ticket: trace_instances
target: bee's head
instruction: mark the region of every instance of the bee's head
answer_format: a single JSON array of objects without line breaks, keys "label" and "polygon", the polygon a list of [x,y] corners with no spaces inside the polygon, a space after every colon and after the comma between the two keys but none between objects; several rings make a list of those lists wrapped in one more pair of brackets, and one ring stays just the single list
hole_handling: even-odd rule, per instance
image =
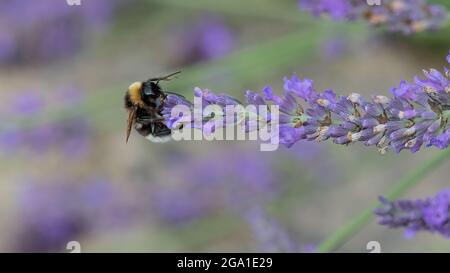
[{"label": "bee's head", "polygon": [[149,81],[143,83],[141,93],[144,100],[154,98],[152,99],[156,98],[161,95],[162,90],[161,89],[161,88],[157,82],[151,80],[147,80]]}]

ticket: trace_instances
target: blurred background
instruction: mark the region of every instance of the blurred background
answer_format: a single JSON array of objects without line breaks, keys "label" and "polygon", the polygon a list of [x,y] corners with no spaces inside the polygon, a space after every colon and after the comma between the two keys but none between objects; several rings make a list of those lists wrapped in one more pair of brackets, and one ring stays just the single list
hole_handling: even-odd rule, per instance
[{"label": "blurred background", "polygon": [[[426,148],[414,155],[406,152],[381,156],[375,149],[354,145],[348,147],[324,143],[298,143],[289,149],[282,147],[276,152],[260,152],[258,143],[234,142],[175,142],[155,145],[133,132],[129,143],[125,144],[126,113],[123,107],[124,92],[130,83],[180,70],[182,74],[175,80],[162,84],[165,90],[177,92],[191,98],[195,86],[231,94],[244,101],[244,90],[258,91],[269,84],[282,93],[282,78],[292,74],[313,79],[318,90],[332,88],[339,94],[359,93],[384,95],[402,79],[410,80],[424,68],[443,68],[450,44],[450,27],[437,32],[406,36],[368,27],[364,22],[338,23],[325,18],[317,19],[299,10],[296,0],[272,1],[268,0],[224,1],[196,0],[81,0],[81,6],[68,6],[64,0],[0,0],[0,251],[65,252],[68,241],[79,241],[83,252],[232,252],[292,252],[313,251],[318,244],[371,204],[395,182],[439,151]],[[401,230],[390,230],[372,222],[336,251],[365,252],[367,241],[379,240],[383,252],[414,251],[439,252],[450,251],[450,243],[438,235],[421,233],[412,239],[405,239]],[[431,195],[448,185],[448,163],[427,177],[404,197],[418,198]],[[440,2],[450,7],[446,0]]]}]

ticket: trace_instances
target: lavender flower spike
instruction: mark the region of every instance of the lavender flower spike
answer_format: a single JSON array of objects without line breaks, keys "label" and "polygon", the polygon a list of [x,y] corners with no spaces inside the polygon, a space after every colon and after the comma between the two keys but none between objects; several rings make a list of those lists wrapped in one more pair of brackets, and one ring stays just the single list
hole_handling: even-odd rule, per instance
[{"label": "lavender flower spike", "polygon": [[[402,80],[398,87],[391,88],[392,97],[376,95],[368,99],[357,93],[353,93],[348,96],[339,96],[330,89],[320,93],[315,90],[313,81],[309,79],[302,80],[295,76],[284,79],[284,92],[282,96],[275,95],[270,87],[263,88],[262,95],[251,91],[246,92],[247,103],[254,106],[273,105],[278,107],[280,113],[277,119],[272,112],[267,116],[257,118],[269,124],[274,120],[279,120],[279,142],[289,147],[301,140],[310,140],[323,141],[331,138],[334,143],[346,145],[357,142],[361,142],[368,146],[376,146],[380,152],[384,153],[390,148],[397,153],[404,149],[416,152],[423,146],[434,146],[440,149],[446,149],[450,143],[450,71],[444,67],[444,74],[434,69],[424,71],[425,79],[416,78],[413,84]],[[171,94],[165,102],[163,113],[169,127],[177,129],[180,123],[187,125],[195,124],[200,125],[204,124],[206,120],[197,120],[193,117],[179,116],[171,116],[172,110],[176,105],[184,105],[192,109],[193,105],[182,98]],[[195,96],[203,100],[203,106],[216,106],[221,109],[225,109],[227,105],[236,105],[238,101],[226,95],[215,95],[211,91],[196,89]],[[254,114],[249,112],[247,106],[242,115],[246,118]],[[234,120],[222,125],[234,125],[244,120]],[[249,130],[256,130],[258,126],[245,126]]]},{"label": "lavender flower spike", "polygon": [[398,32],[405,34],[409,34],[426,31],[435,30],[444,24],[447,18],[447,12],[443,6],[427,4],[426,0],[382,0],[380,5],[369,5],[367,0],[299,0],[299,5],[301,9],[311,12],[313,15],[318,16],[322,14],[328,14],[332,19],[337,20],[348,19],[346,20],[362,19],[367,21],[374,26],[386,26],[389,31]]},{"label": "lavender flower spike", "polygon": [[[207,89],[202,89],[197,87],[194,91],[194,104],[180,96],[173,94],[167,96],[162,109],[162,114],[166,121],[166,125],[170,128],[174,129],[185,128],[192,128],[201,129],[205,135],[210,135],[220,128],[239,125],[245,132],[252,131],[258,127],[254,124],[257,118],[261,118],[257,115],[257,109],[250,109],[255,111],[250,111],[244,108],[244,105],[236,99],[228,95],[224,94],[217,95]],[[183,106],[184,110],[188,110],[192,113],[189,115],[184,115],[180,113],[174,116],[173,111],[176,106]],[[258,106],[266,103],[262,100],[254,105]],[[269,121],[266,119],[258,120],[267,124]]]},{"label": "lavender flower spike", "polygon": [[434,233],[438,233],[446,237],[450,237],[450,213],[449,209],[450,203],[450,189],[444,189],[433,197],[428,198],[424,200],[402,200],[390,201],[381,196],[380,199],[382,206],[375,210],[375,214],[379,216],[379,224],[387,226],[391,228],[405,228],[405,234],[409,237],[420,231],[426,231]]}]

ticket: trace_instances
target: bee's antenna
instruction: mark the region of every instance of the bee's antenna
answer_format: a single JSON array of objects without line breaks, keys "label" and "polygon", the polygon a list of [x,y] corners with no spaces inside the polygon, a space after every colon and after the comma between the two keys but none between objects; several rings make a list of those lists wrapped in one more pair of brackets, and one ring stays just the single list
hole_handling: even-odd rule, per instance
[{"label": "bee's antenna", "polygon": [[[156,81],[157,85],[160,81],[169,81],[173,79],[172,77],[176,75],[181,73],[181,71],[178,71],[176,72],[162,77],[152,78],[147,81],[153,82],[151,81]],[[176,78],[175,76],[174,78]]]}]

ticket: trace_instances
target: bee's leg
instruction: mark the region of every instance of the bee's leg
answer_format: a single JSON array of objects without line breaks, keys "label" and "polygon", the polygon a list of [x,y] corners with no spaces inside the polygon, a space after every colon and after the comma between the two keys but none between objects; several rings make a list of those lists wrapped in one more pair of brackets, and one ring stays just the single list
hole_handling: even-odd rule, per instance
[{"label": "bee's leg", "polygon": [[157,124],[154,129],[153,134],[154,136],[159,137],[166,136],[171,134],[172,130],[170,129],[166,126],[162,124]]},{"label": "bee's leg", "polygon": [[149,123],[159,122],[163,122],[166,120],[163,118],[159,118],[158,116],[158,118],[147,116],[144,116],[136,118],[136,122],[140,123],[144,123],[148,124]]}]

